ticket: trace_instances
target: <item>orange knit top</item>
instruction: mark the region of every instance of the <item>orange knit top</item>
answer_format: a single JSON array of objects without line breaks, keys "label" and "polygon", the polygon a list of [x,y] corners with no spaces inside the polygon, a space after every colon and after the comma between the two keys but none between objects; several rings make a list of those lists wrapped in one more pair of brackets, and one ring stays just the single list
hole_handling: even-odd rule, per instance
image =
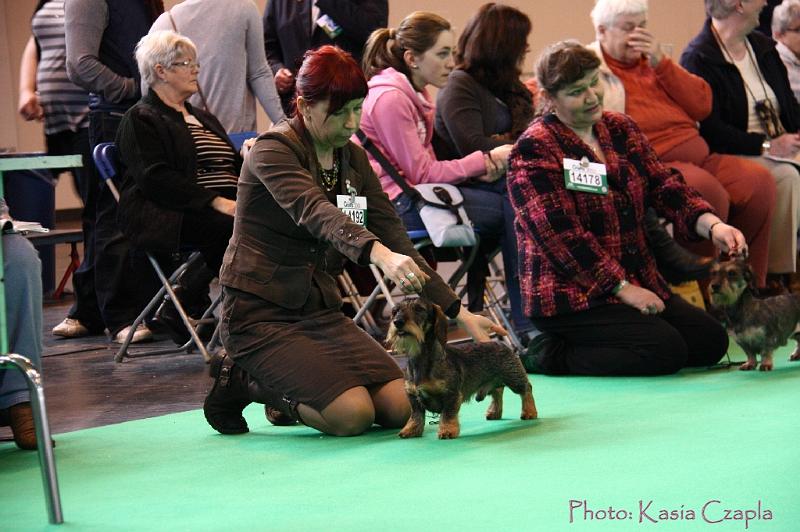
[{"label": "orange knit top", "polygon": [[712,92],[705,80],[690,73],[665,56],[654,69],[650,64],[649,60],[643,57],[638,63],[627,65],[614,59],[604,52],[604,59],[611,70],[623,83],[625,90],[625,110],[636,122],[653,146],[656,152],[661,155],[686,142],[699,137],[697,122],[702,120],[710,114],[712,107]]}]

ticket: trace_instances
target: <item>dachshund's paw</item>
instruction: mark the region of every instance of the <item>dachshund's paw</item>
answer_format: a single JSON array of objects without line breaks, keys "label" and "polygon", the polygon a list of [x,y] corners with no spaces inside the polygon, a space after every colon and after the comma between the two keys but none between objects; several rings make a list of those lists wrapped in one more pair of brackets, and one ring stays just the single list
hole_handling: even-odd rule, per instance
[{"label": "dachshund's paw", "polygon": [[498,420],[502,418],[502,410],[498,408],[493,404],[487,409],[485,416],[487,420]]},{"label": "dachshund's paw", "polygon": [[760,371],[772,371],[773,369],[773,363],[772,359],[767,361],[762,361],[759,367]]},{"label": "dachshund's paw", "polygon": [[756,363],[755,361],[751,361],[747,360],[749,361],[743,363],[739,368],[739,369],[743,371],[747,371],[754,370],[756,367]]},{"label": "dachshund's paw", "polygon": [[531,412],[531,410],[524,410],[521,412],[520,419],[525,420],[533,420],[538,418],[538,412],[534,408]]},{"label": "dachshund's paw", "polygon": [[789,360],[792,361],[800,361],[800,349],[798,349],[790,356]]},{"label": "dachshund's paw", "polygon": [[408,425],[402,429],[397,435],[401,438],[409,438],[418,437],[422,436],[423,432],[423,427],[415,425],[411,426]]},{"label": "dachshund's paw", "polygon": [[438,439],[454,439],[458,437],[460,433],[460,427],[456,424],[441,424],[438,433]]}]

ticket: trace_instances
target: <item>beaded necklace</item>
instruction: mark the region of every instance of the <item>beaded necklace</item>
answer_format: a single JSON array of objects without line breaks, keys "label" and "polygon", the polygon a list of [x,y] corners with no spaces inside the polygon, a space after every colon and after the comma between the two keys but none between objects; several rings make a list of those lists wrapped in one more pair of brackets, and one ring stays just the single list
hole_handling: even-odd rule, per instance
[{"label": "beaded necklace", "polygon": [[338,182],[339,176],[339,159],[334,151],[333,161],[333,165],[331,169],[327,170],[320,166],[320,175],[323,187],[328,192],[332,191]]}]

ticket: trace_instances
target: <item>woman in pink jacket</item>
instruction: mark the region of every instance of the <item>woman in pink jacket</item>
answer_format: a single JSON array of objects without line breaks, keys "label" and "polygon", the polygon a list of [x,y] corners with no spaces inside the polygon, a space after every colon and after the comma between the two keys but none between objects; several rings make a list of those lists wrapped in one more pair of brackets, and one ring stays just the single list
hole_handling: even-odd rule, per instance
[{"label": "woman in pink jacket", "polygon": [[[504,176],[511,145],[502,145],[487,152],[475,151],[458,160],[437,161],[433,146],[435,108],[426,86],[443,87],[453,69],[454,36],[448,21],[437,15],[427,12],[414,12],[405,18],[397,28],[375,30],[367,42],[363,63],[365,73],[369,82],[369,91],[363,106],[361,129],[411,186],[422,183],[447,183],[459,185],[467,213],[479,232],[487,252],[499,242],[502,248],[508,290],[515,295],[510,297],[515,328],[520,332],[530,326],[519,307],[519,288],[516,267],[516,242],[513,230],[513,211],[508,200]],[[377,162],[371,159],[374,169],[408,230],[425,229],[415,205]],[[478,310],[483,301],[479,290],[470,299],[470,310]],[[484,258],[473,263],[472,275],[487,272]],[[472,287],[484,285],[470,281]]]}]

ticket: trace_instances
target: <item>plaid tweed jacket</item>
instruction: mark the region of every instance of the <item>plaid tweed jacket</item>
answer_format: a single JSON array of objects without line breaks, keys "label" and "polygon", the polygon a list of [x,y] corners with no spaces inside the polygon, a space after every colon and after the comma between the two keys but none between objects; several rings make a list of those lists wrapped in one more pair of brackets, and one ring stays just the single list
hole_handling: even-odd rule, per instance
[{"label": "plaid tweed jacket", "polygon": [[696,240],[695,226],[698,216],[713,209],[695,190],[686,185],[680,173],[663,165],[633,120],[622,114],[606,112],[594,129],[606,159],[609,193],[604,195],[566,190],[563,170],[565,157],[579,160],[586,156],[591,162],[600,162],[589,147],[552,113],[536,119],[519,139],[511,153],[508,181],[510,199],[516,213],[516,229],[520,258],[519,270],[524,309],[528,316],[542,317],[584,310],[601,305],[620,302],[611,293],[621,280],[650,289],[664,300],[672,296],[668,286],[659,273],[645,236],[644,219],[646,207],[653,206],[659,214],[673,223],[677,235]]}]

